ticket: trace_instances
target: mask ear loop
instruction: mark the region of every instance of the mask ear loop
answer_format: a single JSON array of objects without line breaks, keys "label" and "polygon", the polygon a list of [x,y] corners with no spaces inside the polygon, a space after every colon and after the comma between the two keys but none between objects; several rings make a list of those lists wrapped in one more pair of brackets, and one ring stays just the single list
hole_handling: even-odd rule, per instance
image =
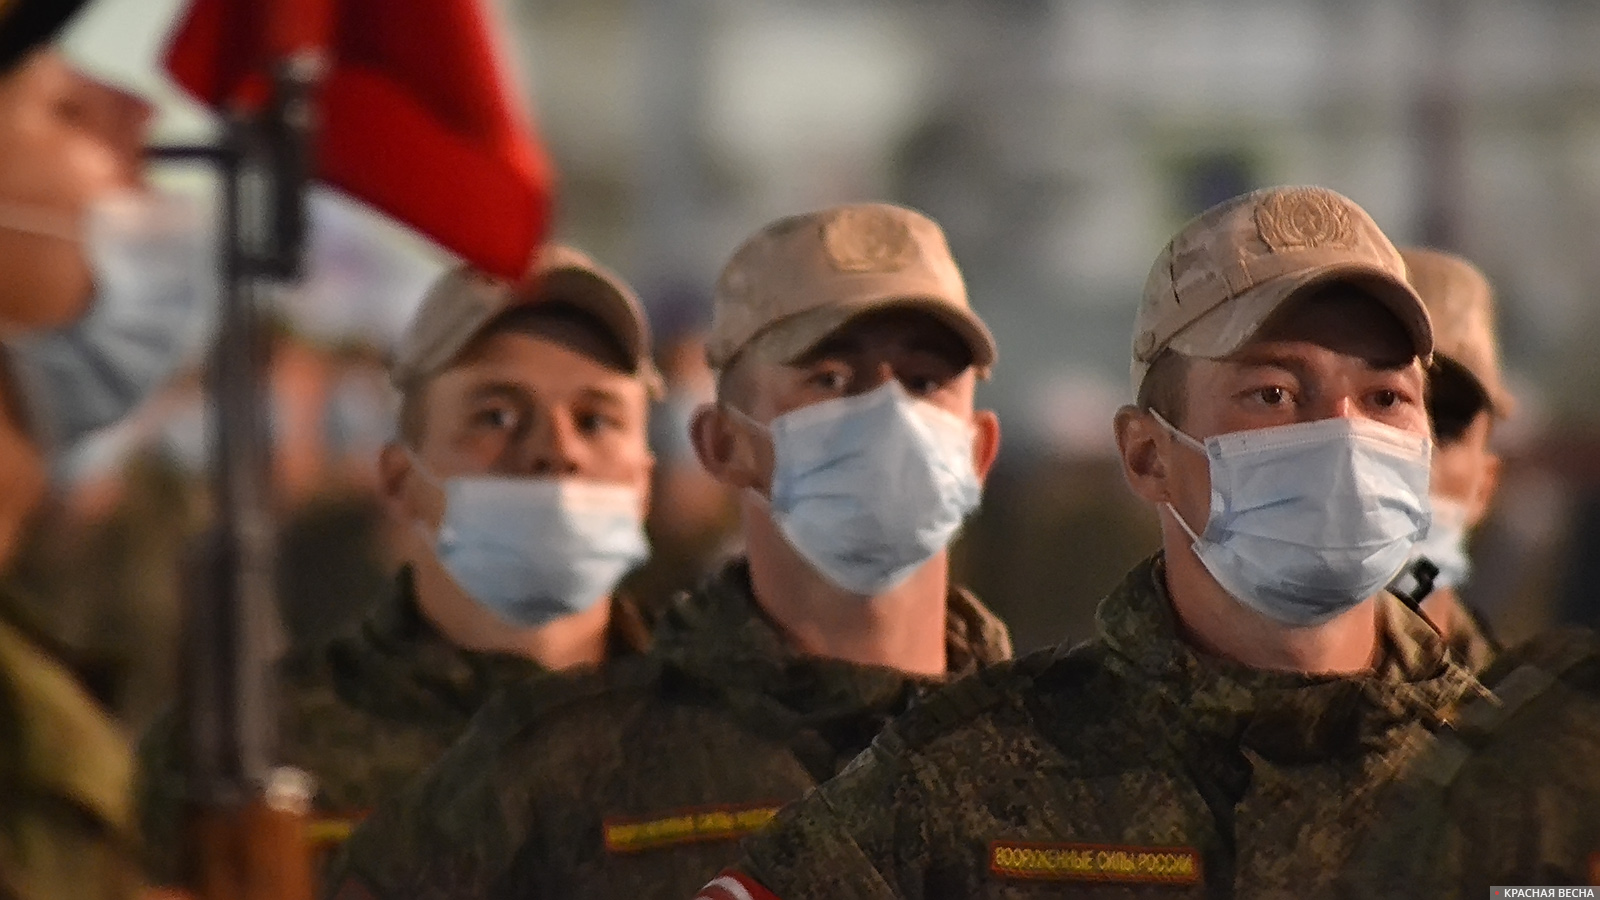
[{"label": "mask ear loop", "polygon": [[[774,458],[776,457],[776,443],[770,426],[757,421],[746,412],[731,404],[719,400],[716,404],[718,408],[731,414],[735,418],[766,437],[773,448]],[[748,487],[743,491],[753,498],[765,509],[771,510],[771,499],[753,487]]]},{"label": "mask ear loop", "polygon": [[402,450],[411,462],[414,468],[422,479],[441,493],[445,499],[446,512],[437,528],[433,528],[419,519],[411,519],[411,526],[416,533],[425,540],[425,545],[431,548],[437,554],[437,543],[442,539],[447,528],[445,522],[448,517],[449,495],[444,478],[440,479],[410,446],[401,441]]},{"label": "mask ear loop", "polygon": [[[1169,422],[1157,411],[1150,409],[1149,414],[1181,443],[1206,456],[1205,446],[1201,442],[1178,429]],[[1191,539],[1197,549],[1202,542],[1199,536],[1191,527],[1170,501],[1162,503],[1180,527]]]}]

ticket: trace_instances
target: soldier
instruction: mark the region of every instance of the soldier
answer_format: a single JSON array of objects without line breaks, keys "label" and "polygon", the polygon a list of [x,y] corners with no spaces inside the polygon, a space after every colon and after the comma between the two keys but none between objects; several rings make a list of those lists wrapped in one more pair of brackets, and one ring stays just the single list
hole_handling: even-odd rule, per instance
[{"label": "soldier", "polygon": [[669,609],[647,657],[565,685],[526,683],[490,702],[464,738],[398,804],[375,815],[351,839],[335,896],[344,897],[682,897],[733,859],[736,839],[766,823],[780,805],[830,777],[925,688],[1010,654],[1002,626],[970,595],[948,584],[947,545],[975,505],[998,448],[998,421],[972,405],[976,379],[995,361],[993,337],[969,307],[963,283],[938,225],[916,212],[887,204],[859,204],[786,218],[768,225],[736,251],[717,283],[708,358],[718,375],[717,400],[698,409],[692,424],[696,455],[717,480],[739,490],[746,552]]},{"label": "soldier", "polygon": [[1429,249],[1411,248],[1401,251],[1411,283],[1428,307],[1435,330],[1436,352],[1429,370],[1428,412],[1435,431],[1431,481],[1432,528],[1425,539],[1418,544],[1414,556],[1427,559],[1439,571],[1432,579],[1432,590],[1422,599],[1421,610],[1442,634],[1459,664],[1477,673],[1491,661],[1496,649],[1475,613],[1463,604],[1458,592],[1471,570],[1466,544],[1469,533],[1485,516],[1498,483],[1500,461],[1490,448],[1494,424],[1508,414],[1514,404],[1501,378],[1493,314],[1492,290],[1486,278],[1475,266],[1458,256]]},{"label": "soldier", "polygon": [[1429,436],[1422,365],[1433,349],[1430,322],[1396,251],[1364,211],[1332,190],[1276,187],[1236,197],[1206,212],[1179,231],[1152,268],[1135,323],[1132,374],[1138,404],[1119,409],[1114,424],[1125,475],[1136,494],[1160,512],[1163,550],[1137,567],[1100,605],[1097,640],[1038,654],[953,685],[893,723],[845,773],[780,814],[770,830],[747,843],[740,864],[703,888],[701,897],[1028,897],[1092,890],[1133,897],[1159,884],[1164,896],[1303,897],[1324,893],[1371,814],[1373,789],[1389,781],[1444,712],[1473,685],[1425,621],[1384,590],[1428,525]]},{"label": "soldier", "polygon": [[[142,148],[151,110],[143,100],[83,75],[45,44],[82,3],[65,0],[13,0],[0,6],[0,331],[6,338],[0,372],[0,557],[10,558],[27,517],[43,496],[49,459],[76,436],[60,426],[96,398],[84,390],[95,374],[128,372],[129,358],[105,339],[118,329],[79,328],[92,320],[104,326],[108,309],[141,318],[141,305],[120,306],[141,270],[107,266],[108,259],[121,263],[140,237],[139,213],[155,201],[143,184]],[[23,602],[0,595],[0,895],[9,898],[112,898],[132,896],[138,885],[130,784],[132,763],[125,737],[62,661],[54,646],[27,622]],[[38,369],[42,353],[53,363]],[[159,341],[146,352],[167,350]]]},{"label": "soldier", "polygon": [[[643,650],[649,636],[637,606],[611,593],[621,577],[648,553],[642,526],[652,462],[646,443],[646,407],[657,386],[645,320],[635,296],[622,281],[570,247],[547,248],[528,284],[512,287],[463,269],[444,275],[431,289],[401,340],[390,373],[401,398],[399,437],[382,450],[379,465],[384,502],[402,538],[393,592],[377,600],[358,624],[287,666],[280,730],[284,762],[312,773],[317,785],[311,840],[326,850],[338,844],[367,811],[425,768],[451,744],[494,688],[532,675],[601,662]],[[184,880],[178,854],[185,772],[177,730],[171,717],[153,728],[141,748],[140,801],[152,872],[165,884]]]}]

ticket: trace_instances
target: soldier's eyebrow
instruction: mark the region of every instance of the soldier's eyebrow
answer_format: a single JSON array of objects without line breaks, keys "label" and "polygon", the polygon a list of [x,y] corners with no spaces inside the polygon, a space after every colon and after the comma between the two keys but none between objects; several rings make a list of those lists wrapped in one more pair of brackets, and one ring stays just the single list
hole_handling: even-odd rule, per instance
[{"label": "soldier's eyebrow", "polygon": [[1244,367],[1255,368],[1277,368],[1298,376],[1304,372],[1304,361],[1294,354],[1266,346],[1247,346],[1220,361]]},{"label": "soldier's eyebrow", "polygon": [[577,392],[577,399],[617,407],[623,407],[627,406],[627,400],[621,392],[610,388],[602,387],[587,387]]},{"label": "soldier's eyebrow", "polygon": [[538,396],[539,392],[533,385],[509,380],[496,380],[472,386],[467,395],[467,400],[472,403],[490,399],[505,399],[520,400],[530,397]]}]

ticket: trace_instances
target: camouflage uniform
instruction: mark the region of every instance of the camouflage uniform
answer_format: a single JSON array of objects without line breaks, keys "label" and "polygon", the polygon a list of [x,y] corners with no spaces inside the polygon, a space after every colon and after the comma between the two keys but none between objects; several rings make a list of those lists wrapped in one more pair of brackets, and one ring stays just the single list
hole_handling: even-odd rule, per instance
[{"label": "camouflage uniform", "polygon": [[1380,808],[1383,827],[1372,832],[1349,866],[1346,897],[1486,897],[1491,885],[1600,885],[1600,639],[1588,631],[1546,635],[1504,655],[1485,675],[1495,695],[1466,704],[1405,780],[1393,787]]},{"label": "camouflage uniform", "polygon": [[1447,648],[1453,660],[1469,672],[1476,674],[1484,672],[1501,652],[1499,646],[1489,635],[1477,613],[1457,600],[1452,621],[1452,629],[1447,639]]},{"label": "camouflage uniform", "polygon": [[[303,663],[286,665],[281,723],[281,762],[310,772],[316,780],[316,811],[310,826],[312,843],[324,850],[335,848],[380,800],[397,792],[452,744],[493,691],[508,683],[551,672],[523,657],[463,650],[448,641],[429,624],[418,609],[409,569],[400,571],[394,593],[375,606],[357,627],[315,649]],[[150,872],[164,884],[180,881],[179,856],[185,770],[175,716],[168,716],[141,743],[139,801]],[[613,605],[607,651],[613,658],[642,651],[649,638],[639,611],[629,602],[618,601]]]},{"label": "camouflage uniform", "polygon": [[[560,685],[531,681],[503,694],[482,712],[465,738],[392,808],[381,810],[349,841],[339,896],[403,898],[488,897],[685,897],[734,857],[736,839],[768,821],[777,808],[832,776],[866,746],[878,729],[935,682],[891,669],[796,654],[762,613],[751,592],[748,564],[739,559],[678,600],[658,627],[654,653]],[[962,673],[1009,656],[1010,643],[1002,625],[971,596],[959,591],[950,594],[947,641],[950,672]]]},{"label": "camouflage uniform", "polygon": [[[28,620],[26,610],[38,608],[0,591],[0,900],[115,900],[134,896],[139,887],[131,798],[132,762],[126,737],[62,659],[62,655]],[[8,75],[30,52],[49,43],[85,0],[10,0],[0,3],[0,75]],[[10,359],[0,380],[8,395],[19,394]],[[30,153],[25,146],[8,143],[1,165]],[[83,202],[91,184],[72,183],[74,204]],[[16,415],[10,401],[1,404],[0,418]],[[64,168],[60,173],[70,179],[79,173]],[[22,323],[8,321],[4,323],[12,331]]]},{"label": "camouflage uniform", "polygon": [[782,898],[1032,897],[1093,892],[1094,896],[1299,898],[1324,893],[1371,816],[1376,792],[1425,746],[1431,726],[1476,682],[1448,660],[1436,633],[1392,596],[1381,598],[1381,655],[1372,674],[1360,677],[1317,676],[1257,670],[1195,653],[1178,635],[1159,556],[1136,567],[1098,610],[1099,638],[1075,648],[1046,651],[953,685],[892,725],[839,777],[781,813],[771,830],[751,840],[732,877]]},{"label": "camouflage uniform", "polygon": [[11,900],[74,900],[132,897],[138,885],[134,830],[130,805],[132,762],[125,736],[45,644],[12,619],[13,600],[0,597],[0,793],[0,898]]}]

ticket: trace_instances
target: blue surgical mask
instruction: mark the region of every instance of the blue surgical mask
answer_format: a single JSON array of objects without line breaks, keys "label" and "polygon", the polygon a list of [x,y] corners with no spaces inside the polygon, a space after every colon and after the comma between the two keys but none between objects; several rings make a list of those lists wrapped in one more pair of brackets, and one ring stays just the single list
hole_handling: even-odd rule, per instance
[{"label": "blue surgical mask", "polygon": [[[150,191],[126,191],[96,202],[90,209],[81,239],[94,273],[95,294],[85,317],[64,328],[23,335],[8,341],[7,354],[39,436],[63,451],[92,433],[121,419],[196,354],[210,330],[217,295],[216,260],[198,207],[179,196]],[[80,239],[68,229],[44,229],[45,220],[30,208],[0,205],[0,227],[48,234],[68,240]]]},{"label": "blue surgical mask", "polygon": [[839,587],[861,596],[872,596],[898,585],[950,543],[964,520],[979,504],[981,489],[972,458],[974,433],[970,422],[909,396],[896,380],[869,392],[811,405],[780,416],[765,427],[773,443],[775,464],[769,501],[772,517],[786,539],[820,574]]},{"label": "blue surgical mask", "polygon": [[648,557],[649,550],[642,523],[642,498],[632,486],[574,479],[557,480],[490,476],[451,477],[440,483],[418,465],[422,475],[439,486],[446,496],[445,514],[433,539],[434,550],[444,569],[463,591],[504,622],[517,627],[537,627],[587,609],[611,593],[623,576]]},{"label": "blue surgical mask", "polygon": [[1412,559],[1425,558],[1437,567],[1438,573],[1432,581],[1435,588],[1458,588],[1466,583],[1470,575],[1471,565],[1467,549],[1467,527],[1468,511],[1465,505],[1457,501],[1435,495],[1431,500],[1433,514],[1432,525],[1425,538],[1418,542],[1412,551]]},{"label": "blue surgical mask", "polygon": [[1248,607],[1287,626],[1309,626],[1328,621],[1382,590],[1410,559],[1414,545],[1429,529],[1429,438],[1366,420],[1338,417],[1311,422],[1219,435],[1202,443],[1155,416],[1181,442],[1206,456],[1209,463],[1212,507],[1202,533],[1197,534],[1169,503],[1168,509],[1192,540],[1197,557],[1222,587]]}]

